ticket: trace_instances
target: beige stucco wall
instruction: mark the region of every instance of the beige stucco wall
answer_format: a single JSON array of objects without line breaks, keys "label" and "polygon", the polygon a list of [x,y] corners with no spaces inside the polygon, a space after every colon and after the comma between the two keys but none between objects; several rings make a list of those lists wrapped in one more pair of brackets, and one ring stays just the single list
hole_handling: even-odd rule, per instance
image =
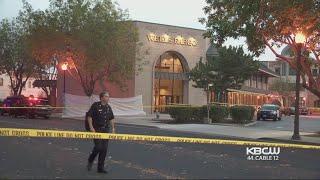
[{"label": "beige stucco wall", "polygon": [[[154,74],[153,70],[156,62],[162,54],[168,51],[174,51],[180,53],[186,60],[190,69],[194,67],[201,57],[205,58],[206,51],[209,46],[209,39],[204,39],[202,35],[205,31],[201,30],[164,25],[144,22],[135,22],[138,29],[139,35],[139,41],[143,44],[140,48],[140,58],[142,58],[142,61],[137,63],[143,62],[147,64],[143,66],[143,70],[139,74],[135,76],[135,95],[143,95],[143,105],[146,106],[144,109],[146,113],[151,113],[151,106],[153,102],[153,80]],[[174,37],[180,35],[185,38],[194,37],[197,41],[197,46],[188,46],[156,42],[150,42],[146,36],[151,33],[159,35],[167,34]],[[192,87],[193,82],[189,81],[188,98],[188,104],[197,105],[201,105],[206,103],[206,96],[203,90]]]}]

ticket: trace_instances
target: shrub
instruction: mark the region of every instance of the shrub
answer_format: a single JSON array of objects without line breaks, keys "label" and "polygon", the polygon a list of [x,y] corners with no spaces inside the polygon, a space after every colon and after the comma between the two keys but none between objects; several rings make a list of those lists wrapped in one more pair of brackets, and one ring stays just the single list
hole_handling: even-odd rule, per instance
[{"label": "shrub", "polygon": [[193,117],[195,120],[196,118],[198,122],[203,122],[203,119],[207,116],[206,109],[205,109],[202,107],[192,107]]},{"label": "shrub", "polygon": [[[229,111],[228,107],[219,105],[210,105],[210,115],[209,115],[212,120],[212,122],[219,122],[223,121],[227,116],[228,118],[229,112]],[[207,117],[207,106],[203,106],[203,107],[205,114],[203,117]]]},{"label": "shrub", "polygon": [[172,107],[168,107],[166,108],[171,117],[174,118],[177,123],[189,123],[193,122],[202,123],[203,121],[203,111],[201,107],[182,106],[174,106]]},{"label": "shrub", "polygon": [[251,121],[253,118],[255,110],[255,108],[251,106],[232,106],[230,109],[231,116],[234,121],[238,123],[244,123],[248,121]]}]

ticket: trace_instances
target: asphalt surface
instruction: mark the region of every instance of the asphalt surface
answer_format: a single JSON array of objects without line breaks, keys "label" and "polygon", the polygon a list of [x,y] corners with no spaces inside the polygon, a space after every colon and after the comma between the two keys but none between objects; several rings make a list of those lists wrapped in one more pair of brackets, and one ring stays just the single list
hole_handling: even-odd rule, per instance
[{"label": "asphalt surface", "polygon": [[[245,146],[195,144],[171,143],[120,141],[110,141],[107,162],[107,168],[110,172],[106,175],[96,173],[96,162],[93,170],[89,172],[85,168],[88,156],[93,144],[91,140],[69,139],[10,137],[0,137],[0,179],[28,179],[32,178],[41,179],[53,179],[57,178],[70,179],[106,179],[110,178],[123,179],[178,179],[219,179],[223,178],[260,179],[320,179],[320,152],[317,150],[307,150],[288,148],[281,148],[281,152],[278,161],[247,161],[246,150]],[[43,119],[32,119],[4,117],[0,115],[0,127],[25,128],[62,130],[71,130],[84,131],[83,122],[75,120]],[[140,134],[156,135],[198,137],[210,137],[172,131],[165,131],[154,128],[124,125],[117,124],[117,133]]]},{"label": "asphalt surface", "polygon": [[[257,123],[255,125],[250,127],[251,128],[260,128],[265,129],[278,130],[293,131],[294,127],[294,116],[292,115],[290,116],[282,116],[282,120],[278,121],[269,120],[261,121],[263,120],[257,121]],[[315,133],[320,132],[320,116],[305,116],[301,115],[299,119],[299,124],[300,128],[299,128],[301,132],[310,132]]]}]

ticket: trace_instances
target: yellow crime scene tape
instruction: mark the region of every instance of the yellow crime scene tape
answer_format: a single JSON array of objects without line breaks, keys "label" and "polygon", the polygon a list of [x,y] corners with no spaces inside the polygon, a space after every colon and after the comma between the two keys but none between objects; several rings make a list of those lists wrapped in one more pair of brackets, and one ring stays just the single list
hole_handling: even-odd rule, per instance
[{"label": "yellow crime scene tape", "polygon": [[29,137],[38,137],[61,138],[65,138],[88,139],[107,139],[112,140],[135,141],[144,141],[161,142],[184,143],[209,144],[239,145],[246,146],[266,146],[279,147],[292,148],[309,149],[313,149],[320,150],[320,146],[312,145],[293,144],[279,143],[260,142],[250,141],[230,140],[216,139],[194,138],[179,137],[159,136],[142,135],[124,134],[102,133],[85,132],[77,131],[71,131],[51,130],[29,129],[4,128],[0,128],[0,136]]},{"label": "yellow crime scene tape", "polygon": [[[89,106],[81,105],[77,105],[79,104],[72,106],[49,106],[44,108],[51,109],[69,109],[67,108],[74,109],[79,109],[83,108],[88,109]],[[157,105],[157,107],[202,107],[207,105],[199,105],[181,104],[171,104],[167,105]],[[0,109],[42,109],[45,107],[38,107],[34,106],[32,107],[24,106],[2,107],[0,105]],[[232,106],[247,106],[258,107],[258,105],[253,105],[237,104],[219,103],[211,103],[211,105],[215,105]],[[127,105],[123,105],[123,107],[134,107],[149,108],[153,108],[156,106],[144,105],[137,105],[133,106]],[[319,111],[320,113],[320,108],[309,107],[310,110]]]}]

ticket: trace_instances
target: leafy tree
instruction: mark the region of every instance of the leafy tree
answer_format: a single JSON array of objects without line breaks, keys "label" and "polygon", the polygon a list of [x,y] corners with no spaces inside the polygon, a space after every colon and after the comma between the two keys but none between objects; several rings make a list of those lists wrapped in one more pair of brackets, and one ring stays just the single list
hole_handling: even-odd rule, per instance
[{"label": "leafy tree", "polygon": [[194,81],[195,84],[192,85],[193,87],[200,88],[204,89],[205,92],[207,92],[207,104],[209,104],[210,97],[209,96],[209,84],[212,84],[214,78],[214,74],[211,70],[210,72],[210,65],[208,61],[204,62],[203,63],[202,57],[199,62],[197,62],[196,66],[191,70],[189,74],[190,80]]},{"label": "leafy tree", "polygon": [[295,85],[294,83],[290,83],[288,79],[277,79],[270,85],[269,90],[278,92],[284,99],[287,106],[291,106],[292,105],[287,103],[289,103],[289,99],[291,96],[291,94],[294,90],[295,92]]},{"label": "leafy tree", "polygon": [[[201,59],[191,71],[190,76],[195,83],[193,86],[197,88],[202,88],[206,91],[214,91],[216,95],[220,95],[224,92],[229,88],[240,89],[243,84],[245,80],[249,79],[252,75],[258,71],[258,62],[254,61],[252,56],[244,54],[242,47],[233,47],[225,48],[227,47],[222,47],[218,49],[218,56],[208,57],[207,61],[204,64]],[[221,96],[217,96],[217,100],[220,102],[226,101]],[[212,84],[209,89],[208,88],[208,84]]]},{"label": "leafy tree", "polygon": [[[320,63],[320,2],[317,0],[283,0],[279,1],[271,0],[262,0],[252,1],[240,0],[236,1],[222,0],[206,0],[207,6],[203,9],[208,18],[203,18],[199,21],[206,24],[208,29],[205,36],[211,38],[213,42],[222,45],[225,40],[230,37],[234,38],[245,37],[249,50],[257,56],[264,52],[266,47],[270,48],[277,58],[286,62],[295,69],[297,68],[296,58],[298,53],[298,46],[295,41],[295,35],[301,31],[306,35],[307,40],[303,48],[302,67],[302,71],[303,87],[307,89],[320,98],[320,76],[313,76],[311,70],[312,65]],[[274,49],[283,46],[289,46],[295,52],[293,57],[281,55]],[[308,58],[310,54],[314,55],[312,59]],[[309,78],[304,78],[306,76]]]},{"label": "leafy tree", "polygon": [[286,96],[290,94],[290,92],[294,91],[295,89],[295,84],[291,83],[288,80],[278,79],[276,80],[270,85],[269,90],[274,91],[276,91],[280,94]]},{"label": "leafy tree", "polygon": [[30,54],[28,50],[29,45],[26,39],[30,31],[30,22],[29,15],[32,10],[31,6],[24,2],[24,6],[22,11],[20,11],[18,17],[17,17],[11,21],[5,19],[0,22],[0,73],[7,74],[10,79],[10,87],[12,91],[13,95],[21,95],[22,91],[25,86],[27,81],[33,74],[34,64],[35,60]]},{"label": "leafy tree", "polygon": [[88,96],[92,95],[97,82],[107,80],[118,84],[121,88],[125,89],[125,81],[134,75],[135,69],[136,50],[140,47],[137,43],[138,39],[137,30],[131,21],[128,21],[128,16],[127,12],[117,9],[111,0],[71,0],[67,1],[53,0],[50,3],[50,8],[44,12],[34,12],[33,17],[37,23],[29,39],[32,45],[32,49],[33,55],[39,59],[52,59],[55,55],[61,64],[67,60],[71,70],[69,71],[74,77],[78,79],[82,86],[85,94]]}]

